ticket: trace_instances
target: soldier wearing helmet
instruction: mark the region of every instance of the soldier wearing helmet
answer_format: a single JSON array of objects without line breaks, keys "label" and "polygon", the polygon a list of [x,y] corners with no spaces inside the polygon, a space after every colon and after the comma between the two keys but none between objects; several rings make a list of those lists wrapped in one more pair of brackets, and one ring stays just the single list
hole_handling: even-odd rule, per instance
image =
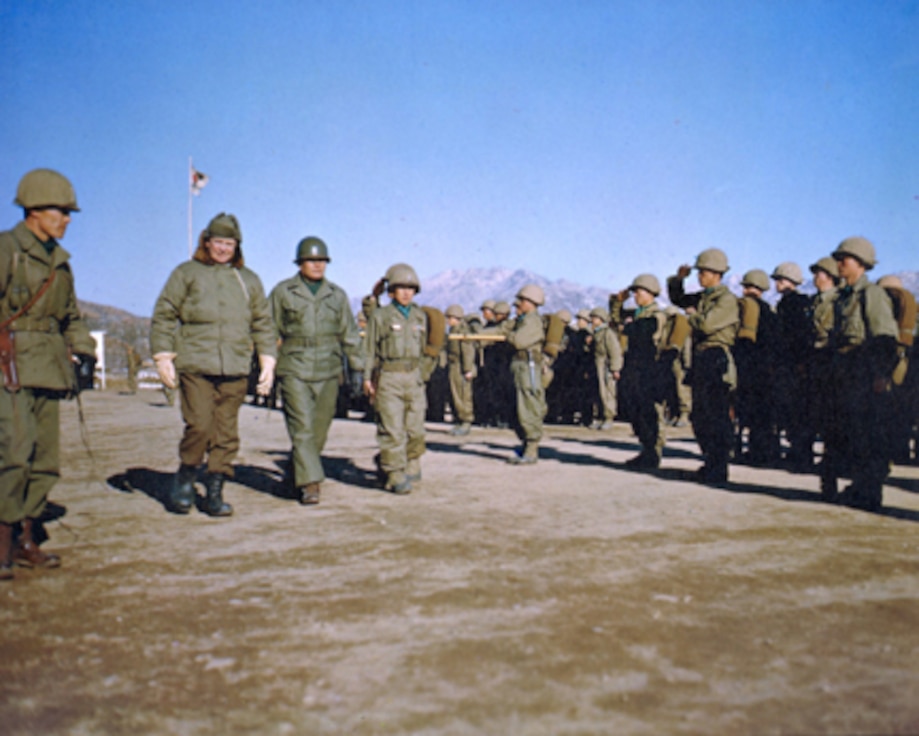
[{"label": "soldier wearing helmet", "polygon": [[221,213],[212,218],[199,237],[198,247],[192,258],[173,269],[155,304],[151,328],[151,349],[163,386],[180,389],[184,431],[179,447],[180,464],[166,504],[173,513],[187,514],[196,500],[195,482],[199,465],[207,459],[206,496],[199,509],[213,517],[231,516],[233,507],[222,498],[225,481],[234,477],[233,464],[239,448],[238,412],[245,399],[254,344],[260,362],[257,395],[267,396],[273,387],[276,358],[276,337],[261,279],[243,264],[241,227],[233,214]]},{"label": "soldier wearing helmet", "polygon": [[777,353],[773,396],[779,432],[784,431],[788,444],[788,448],[785,459],[789,467],[796,472],[806,472],[813,464],[813,424],[809,399],[809,373],[812,361],[813,329],[810,298],[797,290],[804,280],[801,268],[794,262],[783,262],[777,266],[771,275],[780,298],[776,307],[779,329],[779,344]]},{"label": "soldier wearing helmet", "polygon": [[295,261],[298,273],[274,286],[269,298],[274,326],[280,340],[277,370],[288,433],[292,442],[291,464],[293,489],[300,503],[306,505],[319,504],[321,484],[325,479],[321,456],[336,409],[341,379],[346,364],[359,386],[362,367],[359,336],[346,291],[324,277],[330,260],[327,244],[316,236],[302,238],[297,247]]},{"label": "soldier wearing helmet", "polygon": [[377,437],[380,448],[379,465],[385,489],[400,495],[411,493],[412,484],[421,480],[420,458],[425,451],[424,421],[427,405],[422,369],[428,324],[427,314],[412,301],[422,287],[415,271],[409,264],[400,263],[389,267],[384,278],[390,298],[390,303],[375,310],[369,319],[362,349],[365,370],[364,391],[375,407],[377,422]]},{"label": "soldier wearing helmet", "polygon": [[[686,333],[681,338],[676,330],[677,310],[670,314],[655,301],[660,292],[660,285],[657,278],[651,274],[641,274],[634,279],[630,286],[611,296],[611,315],[614,322],[622,324],[627,343],[619,386],[620,410],[630,422],[641,445],[641,453],[626,461],[626,466],[638,470],[649,470],[659,467],[665,440],[664,417],[665,403],[673,392],[673,379],[672,364],[677,357]],[[636,306],[635,310],[627,310],[623,307],[631,294]]]},{"label": "soldier wearing helmet", "polygon": [[[869,282],[865,273],[876,265],[875,249],[871,242],[861,236],[843,240],[833,253],[842,283],[835,301],[833,325],[829,335],[829,348],[832,352],[828,374],[832,403],[826,428],[824,460],[821,465],[821,487],[826,501],[838,501],[867,510],[877,510],[882,504],[883,484],[889,472],[889,428],[893,414],[891,377],[897,362],[897,344],[898,328],[890,298],[882,287]],[[850,474],[853,482],[842,494],[837,495],[838,476]]]},{"label": "soldier wearing helmet", "polygon": [[[40,168],[24,175],[19,184],[14,203],[23,209],[23,219],[11,230],[0,233],[0,336],[6,357],[3,361],[4,388],[0,391],[0,477],[0,580],[13,578],[13,565],[47,568],[60,566],[60,557],[39,549],[36,526],[59,474],[59,399],[72,397],[78,389],[69,353],[92,379],[95,345],[78,310],[68,252],[57,242],[63,238],[71,220],[71,213],[79,210],[71,182],[56,171]],[[18,541],[13,545],[13,525],[21,527]]]},{"label": "soldier wearing helmet", "polygon": [[733,427],[730,413],[731,395],[736,385],[736,373],[731,350],[735,340],[739,321],[737,299],[722,281],[729,267],[727,257],[723,251],[713,248],[700,252],[695,265],[702,291],[690,294],[685,293],[683,282],[692,270],[688,265],[680,266],[677,274],[668,279],[668,291],[672,303],[687,311],[693,342],[691,382],[692,388],[692,426],[704,458],[704,463],[695,476],[704,484],[725,485],[728,477],[728,463],[733,443]]},{"label": "soldier wearing helmet", "polygon": [[606,430],[612,427],[617,414],[617,384],[623,364],[623,352],[618,332],[610,326],[609,314],[604,307],[596,307],[590,311],[592,334],[592,343],[599,399],[598,416],[591,428],[599,430]]},{"label": "soldier wearing helmet", "polygon": [[[451,432],[452,436],[464,436],[469,434],[474,416],[473,389],[473,381],[477,373],[475,344],[471,341],[455,340],[447,340],[447,357],[448,379],[451,395],[455,425]],[[471,328],[465,317],[463,308],[457,304],[451,304],[445,312],[449,335],[454,336],[465,336],[471,334]]]},{"label": "soldier wearing helmet", "polygon": [[[763,295],[769,288],[769,277],[763,269],[752,269],[744,274],[741,283],[743,294],[739,303],[741,319],[736,341],[732,348],[737,370],[737,388],[735,396],[736,435],[735,440],[735,459],[757,466],[771,466],[778,459],[779,445],[775,419],[773,386],[779,347],[779,326],[777,317]],[[743,448],[744,431],[748,429],[748,442],[746,452]]]}]

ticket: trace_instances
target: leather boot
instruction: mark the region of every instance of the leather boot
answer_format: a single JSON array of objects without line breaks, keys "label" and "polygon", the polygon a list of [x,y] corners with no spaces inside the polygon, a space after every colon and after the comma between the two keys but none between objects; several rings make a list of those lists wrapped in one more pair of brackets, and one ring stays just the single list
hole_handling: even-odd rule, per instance
[{"label": "leather boot", "polygon": [[0,580],[11,580],[14,576],[12,558],[12,525],[4,522],[0,522]]},{"label": "leather boot", "polygon": [[232,515],[233,509],[231,505],[223,501],[222,494],[225,478],[224,474],[218,473],[212,473],[207,476],[205,481],[206,489],[206,497],[203,504],[202,509],[207,515],[215,517],[223,517]]},{"label": "leather boot", "polygon": [[19,566],[27,567],[58,568],[61,564],[61,560],[58,555],[51,553],[44,553],[35,542],[33,536],[33,519],[27,518],[22,520],[20,537],[13,553],[14,562]]},{"label": "leather boot", "polygon": [[320,484],[317,482],[311,482],[299,489],[299,502],[303,505],[314,505],[320,503]]},{"label": "leather boot", "polygon": [[197,474],[196,466],[182,464],[174,477],[168,500],[168,507],[171,512],[182,514],[188,514],[194,503],[196,494],[194,484]]}]

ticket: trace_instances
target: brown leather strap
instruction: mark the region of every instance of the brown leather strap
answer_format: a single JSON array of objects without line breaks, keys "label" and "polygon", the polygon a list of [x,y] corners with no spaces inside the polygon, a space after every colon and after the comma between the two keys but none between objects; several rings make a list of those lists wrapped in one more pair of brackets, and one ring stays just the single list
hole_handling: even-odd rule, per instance
[{"label": "brown leather strap", "polygon": [[37,303],[37,302],[47,291],[53,281],[56,274],[56,270],[52,269],[51,273],[39,289],[28,302],[15,313],[0,325],[0,330],[5,330],[15,321],[22,316]]}]

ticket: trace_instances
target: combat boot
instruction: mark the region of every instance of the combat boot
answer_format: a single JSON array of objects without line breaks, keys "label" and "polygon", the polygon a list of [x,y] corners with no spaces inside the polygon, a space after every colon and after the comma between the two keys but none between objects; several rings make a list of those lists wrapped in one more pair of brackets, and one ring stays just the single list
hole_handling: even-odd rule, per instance
[{"label": "combat boot", "polygon": [[224,517],[232,515],[233,509],[231,505],[223,501],[222,493],[226,476],[220,473],[212,473],[207,476],[205,481],[206,491],[206,496],[201,508],[203,512],[212,517]]},{"label": "combat boot", "polygon": [[12,525],[4,522],[0,522],[0,580],[10,580],[14,577],[12,557]]},{"label": "combat boot", "polygon": [[471,424],[463,422],[458,424],[451,430],[450,434],[453,436],[465,436],[470,434]]},{"label": "combat boot", "polygon": [[181,465],[174,477],[168,500],[168,507],[171,512],[182,514],[188,514],[195,501],[195,489],[194,484],[197,474],[197,466]]},{"label": "combat boot", "polygon": [[61,560],[58,555],[51,553],[44,553],[35,542],[33,536],[33,519],[27,518],[21,521],[21,532],[16,546],[13,552],[13,559],[16,564],[23,567],[58,568],[61,564]]},{"label": "combat boot", "polygon": [[422,477],[420,459],[416,458],[411,458],[407,460],[405,472],[407,480],[411,483],[420,482]]},{"label": "combat boot", "polygon": [[299,489],[299,503],[302,505],[314,505],[320,503],[320,484],[317,482],[313,482],[307,484]]}]

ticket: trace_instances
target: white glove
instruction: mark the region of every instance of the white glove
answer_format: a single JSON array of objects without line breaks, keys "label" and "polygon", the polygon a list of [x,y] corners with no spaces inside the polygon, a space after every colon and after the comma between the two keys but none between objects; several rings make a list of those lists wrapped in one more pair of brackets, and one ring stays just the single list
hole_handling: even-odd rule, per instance
[{"label": "white glove", "polygon": [[269,395],[274,384],[276,360],[275,358],[267,355],[259,355],[259,361],[260,371],[256,391],[257,395],[264,397]]},{"label": "white glove", "polygon": [[177,388],[177,381],[176,370],[174,361],[178,354],[171,352],[156,353],[153,357],[160,380],[166,388],[173,389]]}]

